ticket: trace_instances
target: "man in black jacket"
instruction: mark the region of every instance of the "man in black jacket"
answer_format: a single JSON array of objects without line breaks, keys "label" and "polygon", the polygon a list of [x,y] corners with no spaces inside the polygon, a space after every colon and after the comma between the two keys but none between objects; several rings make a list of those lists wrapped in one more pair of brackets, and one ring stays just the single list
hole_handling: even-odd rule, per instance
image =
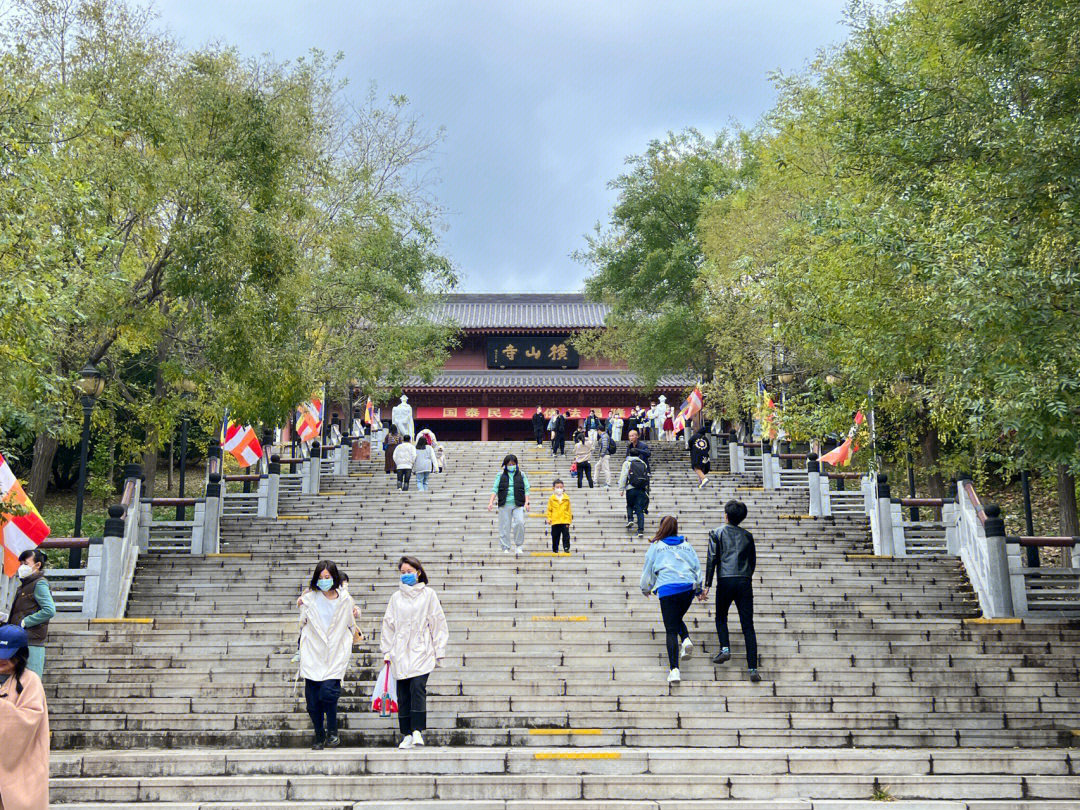
[{"label": "man in black jacket", "polygon": [[532,416],[531,420],[535,441],[538,446],[542,447],[547,420],[544,414],[541,406],[537,406],[536,412]]},{"label": "man in black jacket", "polygon": [[732,499],[725,504],[726,525],[710,531],[704,590],[699,597],[702,601],[707,598],[715,573],[717,577],[716,610],[716,626],[721,650],[712,660],[718,665],[731,659],[727,621],[727,615],[733,600],[736,605],[745,642],[750,681],[757,683],[761,680],[757,668],[757,642],[753,622],[753,605],[752,578],[756,565],[756,549],[752,534],[739,526],[748,514],[746,504]]},{"label": "man in black jacket", "polygon": [[565,442],[566,438],[565,434],[567,421],[569,414],[568,410],[565,416],[559,412],[555,418],[554,434],[552,440],[552,455],[565,455]]}]

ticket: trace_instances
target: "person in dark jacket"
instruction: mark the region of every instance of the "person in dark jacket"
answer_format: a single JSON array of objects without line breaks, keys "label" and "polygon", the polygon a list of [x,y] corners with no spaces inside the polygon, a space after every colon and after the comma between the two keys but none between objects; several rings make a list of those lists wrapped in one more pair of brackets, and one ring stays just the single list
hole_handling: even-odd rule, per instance
[{"label": "person in dark jacket", "polygon": [[584,423],[584,428],[585,432],[593,442],[595,444],[597,440],[599,432],[602,430],[603,426],[600,419],[596,414],[595,409],[591,409]]},{"label": "person in dark jacket", "polygon": [[395,425],[391,425],[384,441],[383,446],[385,456],[384,467],[384,472],[388,474],[396,473],[396,466],[393,460],[393,454],[397,445],[401,443],[401,438]]},{"label": "person in dark jacket", "polygon": [[699,478],[699,489],[708,483],[708,475],[711,469],[710,449],[709,440],[705,427],[703,424],[694,435],[690,442],[690,456],[691,466]]},{"label": "person in dark jacket", "polygon": [[538,446],[542,446],[544,437],[545,430],[547,423],[547,419],[544,414],[541,406],[537,406],[536,412],[532,416],[531,420],[535,441]]},{"label": "person in dark jacket", "polygon": [[752,578],[756,565],[756,551],[753,535],[739,526],[748,514],[746,504],[732,499],[725,504],[726,525],[710,531],[704,590],[699,597],[702,601],[707,598],[715,572],[717,579],[716,606],[716,625],[720,647],[720,653],[712,659],[715,664],[721,664],[731,659],[727,617],[732,601],[736,605],[745,642],[750,681],[757,683],[761,680],[757,667],[757,642],[753,622],[753,605]]},{"label": "person in dark jacket", "polygon": [[552,455],[565,455],[566,427],[569,411],[564,415],[560,412],[555,418],[555,424],[552,442]]},{"label": "person in dark jacket", "polygon": [[645,442],[641,441],[639,431],[635,429],[628,432],[628,439],[627,456],[631,455],[630,450],[635,449],[634,455],[636,455],[640,458],[648,465],[650,464],[651,454],[651,450]]}]

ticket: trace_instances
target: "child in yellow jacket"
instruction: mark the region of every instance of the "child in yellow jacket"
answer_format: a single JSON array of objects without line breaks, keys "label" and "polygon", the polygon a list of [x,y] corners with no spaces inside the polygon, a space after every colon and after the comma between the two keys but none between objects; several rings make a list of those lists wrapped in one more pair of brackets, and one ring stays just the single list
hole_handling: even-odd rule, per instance
[{"label": "child in yellow jacket", "polygon": [[559,540],[561,536],[564,552],[569,552],[570,546],[570,535],[569,530],[572,519],[572,511],[569,497],[565,492],[564,485],[562,479],[556,479],[553,483],[553,493],[549,498],[545,514],[547,523],[551,526],[552,544],[553,553],[558,552]]}]

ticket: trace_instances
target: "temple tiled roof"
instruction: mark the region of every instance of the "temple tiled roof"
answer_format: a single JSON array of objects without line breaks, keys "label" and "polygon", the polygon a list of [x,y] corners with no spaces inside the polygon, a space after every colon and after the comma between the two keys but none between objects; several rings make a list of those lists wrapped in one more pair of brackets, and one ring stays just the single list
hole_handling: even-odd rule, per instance
[{"label": "temple tiled roof", "polygon": [[606,305],[586,300],[583,294],[508,294],[465,293],[446,295],[436,307],[434,320],[456,323],[465,330],[524,330],[602,328],[609,309]]},{"label": "temple tiled roof", "polygon": [[[640,380],[635,374],[623,371],[556,370],[534,371],[469,370],[465,371],[444,371],[436,375],[431,383],[424,383],[420,377],[412,377],[403,385],[406,390],[424,391],[445,390],[566,390],[587,389],[640,390]],[[670,390],[687,388],[696,378],[682,375],[667,375],[659,379],[656,386],[657,390]]]}]

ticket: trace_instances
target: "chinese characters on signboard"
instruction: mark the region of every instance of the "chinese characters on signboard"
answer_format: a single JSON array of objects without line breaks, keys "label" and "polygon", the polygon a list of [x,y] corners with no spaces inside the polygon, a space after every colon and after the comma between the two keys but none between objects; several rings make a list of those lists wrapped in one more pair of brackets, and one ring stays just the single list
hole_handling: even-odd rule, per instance
[{"label": "chinese characters on signboard", "polygon": [[487,341],[487,368],[510,369],[570,369],[579,367],[579,356],[567,337],[505,336],[507,337],[489,337]]}]

